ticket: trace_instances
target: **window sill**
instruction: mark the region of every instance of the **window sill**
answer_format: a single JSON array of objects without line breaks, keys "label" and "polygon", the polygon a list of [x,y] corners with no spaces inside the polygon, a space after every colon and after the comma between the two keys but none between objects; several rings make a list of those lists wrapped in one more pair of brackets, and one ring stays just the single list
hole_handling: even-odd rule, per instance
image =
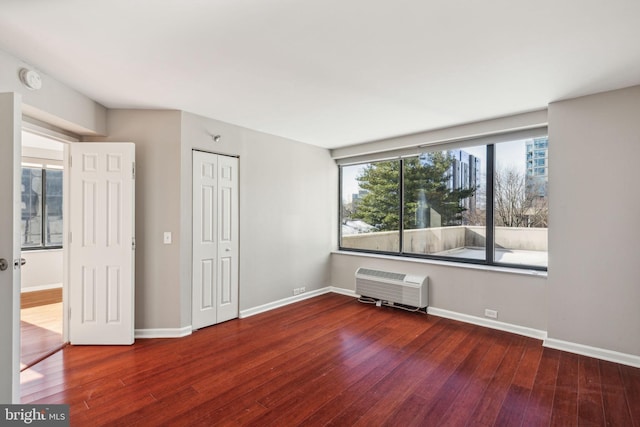
[{"label": "window sill", "polygon": [[21,251],[23,253],[32,253],[51,252],[56,252],[63,251],[63,247],[55,247],[53,248],[22,248]]},{"label": "window sill", "polygon": [[380,254],[365,253],[361,252],[338,250],[333,250],[331,254],[370,258],[417,263],[423,264],[436,265],[454,268],[462,268],[486,271],[519,275],[540,277],[546,279],[548,274],[544,271],[496,266],[475,264],[459,262],[444,261],[429,259],[408,257]]}]

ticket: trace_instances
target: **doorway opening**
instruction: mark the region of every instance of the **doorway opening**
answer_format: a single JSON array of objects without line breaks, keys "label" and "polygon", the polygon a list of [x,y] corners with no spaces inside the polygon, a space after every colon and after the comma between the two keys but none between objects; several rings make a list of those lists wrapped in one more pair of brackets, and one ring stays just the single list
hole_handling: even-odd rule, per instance
[{"label": "doorway opening", "polygon": [[21,204],[21,218],[20,227],[23,264],[21,276],[21,345],[20,362],[22,371],[57,351],[65,345],[63,329],[63,269],[64,263],[63,240],[64,233],[63,216],[64,185],[64,143],[49,137],[23,130],[22,135]]}]

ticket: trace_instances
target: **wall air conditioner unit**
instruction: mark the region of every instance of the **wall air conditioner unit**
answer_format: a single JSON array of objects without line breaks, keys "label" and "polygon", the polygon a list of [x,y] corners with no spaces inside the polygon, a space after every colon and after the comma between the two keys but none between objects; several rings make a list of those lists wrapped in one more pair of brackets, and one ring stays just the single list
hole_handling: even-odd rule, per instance
[{"label": "wall air conditioner unit", "polygon": [[363,297],[368,297],[380,300],[414,307],[423,308],[428,306],[428,276],[423,276],[397,273],[365,268],[360,267],[355,274],[356,281],[355,292]]}]

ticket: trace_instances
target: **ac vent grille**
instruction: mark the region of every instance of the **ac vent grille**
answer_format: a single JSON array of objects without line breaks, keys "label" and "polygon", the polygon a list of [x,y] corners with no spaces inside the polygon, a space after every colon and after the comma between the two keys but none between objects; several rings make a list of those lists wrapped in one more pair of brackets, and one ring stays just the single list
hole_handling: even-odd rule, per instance
[{"label": "ac vent grille", "polygon": [[428,307],[428,276],[415,275],[398,273],[365,268],[360,268],[356,271],[355,278],[355,288],[356,294],[380,300],[422,308]]},{"label": "ac vent grille", "polygon": [[402,274],[398,273],[376,270],[372,269],[361,268],[357,271],[361,275],[365,275],[373,277],[388,279],[393,280],[404,281],[406,274]]}]

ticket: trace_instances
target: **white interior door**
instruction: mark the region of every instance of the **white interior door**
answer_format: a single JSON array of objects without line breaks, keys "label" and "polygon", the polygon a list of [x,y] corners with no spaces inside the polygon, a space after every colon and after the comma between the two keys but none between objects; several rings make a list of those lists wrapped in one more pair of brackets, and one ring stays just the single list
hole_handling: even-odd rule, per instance
[{"label": "white interior door", "polygon": [[193,229],[192,328],[197,329],[234,318],[238,316],[238,237],[239,232],[238,221],[238,159],[199,151],[193,151]]},{"label": "white interior door", "polygon": [[133,143],[75,143],[70,146],[71,154],[69,172],[70,181],[69,290],[70,317],[69,322],[69,337],[71,344],[132,344],[134,340],[134,271],[135,249],[134,233],[135,147]]},{"label": "white interior door", "polygon": [[19,95],[12,93],[0,94],[0,183],[2,184],[0,194],[0,343],[0,403],[19,403],[20,339],[20,227],[21,182],[20,178],[21,162],[21,100]]}]

